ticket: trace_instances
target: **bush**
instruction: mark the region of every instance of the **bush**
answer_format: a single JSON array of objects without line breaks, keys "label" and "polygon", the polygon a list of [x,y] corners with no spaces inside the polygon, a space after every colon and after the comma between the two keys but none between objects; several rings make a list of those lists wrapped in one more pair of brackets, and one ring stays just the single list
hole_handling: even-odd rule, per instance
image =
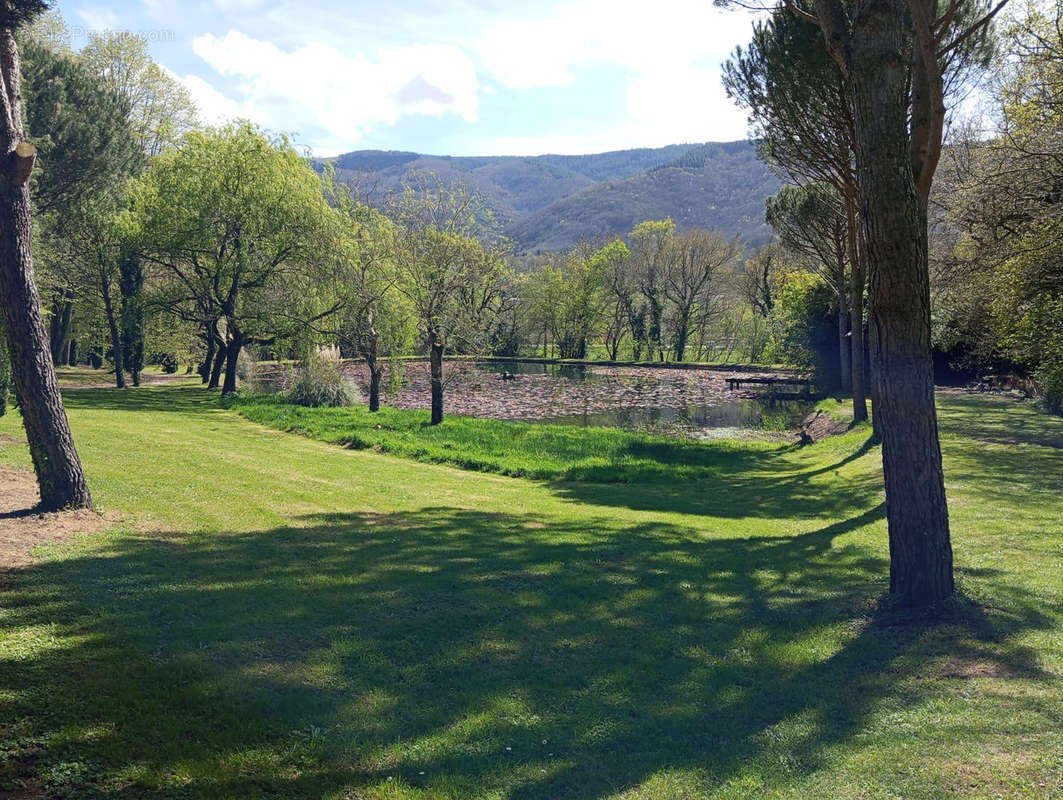
[{"label": "bush", "polygon": [[1048,411],[1058,414],[1063,413],[1063,363],[1056,361],[1043,364],[1035,373],[1035,377],[1041,387],[1043,394],[1042,402]]},{"label": "bush", "polygon": [[768,350],[768,359],[813,371],[818,389],[830,391],[841,385],[837,331],[837,310],[835,293],[822,278],[808,273],[791,273],[785,277],[779,292],[778,302],[772,313],[773,335]]},{"label": "bush", "polygon": [[173,374],[177,372],[179,365],[179,360],[177,355],[172,352],[154,352],[147,358],[148,363],[160,366],[165,374]]},{"label": "bush", "polygon": [[311,407],[327,406],[331,407],[350,406],[359,403],[361,399],[356,387],[345,379],[340,370],[340,359],[338,351],[334,349],[312,350],[302,365],[299,376],[288,393],[288,399],[293,404]]}]

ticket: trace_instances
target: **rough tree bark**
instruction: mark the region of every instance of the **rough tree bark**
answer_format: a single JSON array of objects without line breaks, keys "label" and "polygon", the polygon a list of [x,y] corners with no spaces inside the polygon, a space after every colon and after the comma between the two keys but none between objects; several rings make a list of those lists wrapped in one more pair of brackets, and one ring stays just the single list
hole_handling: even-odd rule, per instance
[{"label": "rough tree bark", "polygon": [[853,373],[854,367],[851,357],[849,341],[849,334],[850,316],[844,254],[840,251],[836,253],[837,262],[835,268],[835,282],[837,286],[838,300],[837,328],[839,351],[839,372],[842,393],[847,394],[851,392],[853,387]]},{"label": "rough tree bark", "polygon": [[22,139],[19,56],[12,27],[1,27],[0,33],[0,142],[0,248],[0,303],[8,347],[11,353],[13,378],[22,406],[22,416],[40,491],[40,508],[49,510],[70,507],[91,508],[91,498],[69,426],[56,379],[45,329],[32,263],[31,244],[31,208],[28,184],[36,156],[36,148]]},{"label": "rough tree bark", "polygon": [[213,368],[215,355],[217,350],[217,320],[212,320],[204,325],[204,332],[203,336],[206,349],[204,359],[197,370],[204,384],[208,383]]},{"label": "rough tree bark", "polygon": [[219,335],[216,340],[216,345],[217,351],[214,357],[214,362],[211,368],[207,389],[215,389],[220,386],[222,375],[226,365],[228,351],[225,339]]},{"label": "rough tree bark", "polygon": [[891,561],[890,590],[904,606],[936,607],[954,591],[949,523],[935,408],[930,333],[930,305],[926,215],[922,210],[910,157],[908,70],[911,45],[905,21],[909,14],[907,0],[871,0],[861,4],[849,47],[857,131],[856,142],[858,176],[870,272],[874,342],[872,380],[875,387],[875,415],[880,421]]},{"label": "rough tree bark", "polygon": [[854,423],[868,420],[865,378],[864,311],[864,290],[866,283],[865,257],[864,250],[860,245],[860,233],[858,227],[856,210],[852,202],[846,200],[850,259],[849,307],[850,317],[850,356]]}]

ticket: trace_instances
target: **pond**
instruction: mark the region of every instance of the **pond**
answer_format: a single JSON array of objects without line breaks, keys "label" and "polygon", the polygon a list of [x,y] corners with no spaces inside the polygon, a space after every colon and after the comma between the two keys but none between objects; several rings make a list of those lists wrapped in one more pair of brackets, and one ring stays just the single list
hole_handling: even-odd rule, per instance
[{"label": "pond", "polygon": [[[725,380],[736,373],[715,370],[591,366],[507,361],[478,362],[448,361],[445,367],[445,406],[447,413],[491,418],[590,426],[602,426],[697,437],[782,435],[796,428],[811,406],[807,402],[773,401],[759,398],[756,391],[730,391]],[[384,402],[402,408],[428,408],[430,393],[428,364],[419,360],[404,363],[400,390]],[[349,364],[344,369],[367,392],[368,372],[363,364]],[[513,376],[512,380],[503,380],[503,372]],[[385,371],[385,387],[391,376]]]}]

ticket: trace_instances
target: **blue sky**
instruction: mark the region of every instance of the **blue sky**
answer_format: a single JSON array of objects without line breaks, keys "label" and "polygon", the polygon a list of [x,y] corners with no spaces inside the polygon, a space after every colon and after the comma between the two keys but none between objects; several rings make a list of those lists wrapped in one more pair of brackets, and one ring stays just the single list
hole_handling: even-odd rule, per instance
[{"label": "blue sky", "polygon": [[76,47],[92,29],[128,30],[146,35],[155,58],[188,87],[208,123],[243,116],[273,130],[288,132],[319,156],[372,147],[456,155],[583,153],[684,142],[744,139],[746,118],[726,97],[719,83],[720,65],[736,45],[748,42],[752,21],[748,12],[716,10],[710,0],[571,0],[524,3],[496,0],[407,0],[393,3],[359,0],[57,0],[55,5],[73,31]]}]

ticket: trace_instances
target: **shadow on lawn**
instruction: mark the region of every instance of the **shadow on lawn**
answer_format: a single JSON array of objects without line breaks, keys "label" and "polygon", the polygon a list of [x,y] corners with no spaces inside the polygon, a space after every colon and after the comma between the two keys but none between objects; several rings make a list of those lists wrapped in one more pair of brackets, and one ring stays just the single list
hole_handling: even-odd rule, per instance
[{"label": "shadow on lawn", "polygon": [[163,385],[156,386],[129,387],[125,389],[105,388],[63,389],[62,393],[65,406],[69,409],[131,411],[158,413],[167,412],[186,414],[203,414],[216,413],[220,408],[218,392],[187,385]]},{"label": "shadow on lawn", "polygon": [[870,452],[874,443],[869,439],[835,463],[807,470],[792,459],[792,447],[773,451],[745,451],[715,446],[711,443],[655,443],[651,445],[636,444],[631,449],[632,455],[652,457],[657,460],[603,467],[569,469],[564,480],[551,483],[555,493],[581,503],[624,507],[642,511],[660,511],[726,518],[777,518],[836,519],[859,513],[883,498],[882,478],[877,470],[867,470],[842,480],[831,474]]},{"label": "shadow on lawn", "polygon": [[[914,626],[878,626],[873,609],[887,567],[883,560],[842,536],[882,518],[878,506],[842,522],[790,537],[704,538],[685,528],[658,524],[546,523],[536,517],[433,508],[395,515],[341,514],[304,519],[305,525],[244,534],[115,539],[105,551],[37,565],[6,593],[0,633],[40,629],[56,639],[34,656],[0,659],[0,718],[10,760],[82,797],[314,797],[333,791],[360,798],[376,796],[388,779],[455,797],[601,799],[670,769],[697,770],[706,793],[734,780],[778,790],[825,765],[829,747],[846,742],[864,726],[873,704],[904,708],[921,700],[924,682],[946,656],[988,660],[1013,673],[1035,674],[1034,654],[1007,641],[1022,630],[1049,625],[1031,597],[1014,596],[1009,613],[990,620],[967,607],[962,635]],[[47,745],[36,766],[20,756],[18,741]]]}]

